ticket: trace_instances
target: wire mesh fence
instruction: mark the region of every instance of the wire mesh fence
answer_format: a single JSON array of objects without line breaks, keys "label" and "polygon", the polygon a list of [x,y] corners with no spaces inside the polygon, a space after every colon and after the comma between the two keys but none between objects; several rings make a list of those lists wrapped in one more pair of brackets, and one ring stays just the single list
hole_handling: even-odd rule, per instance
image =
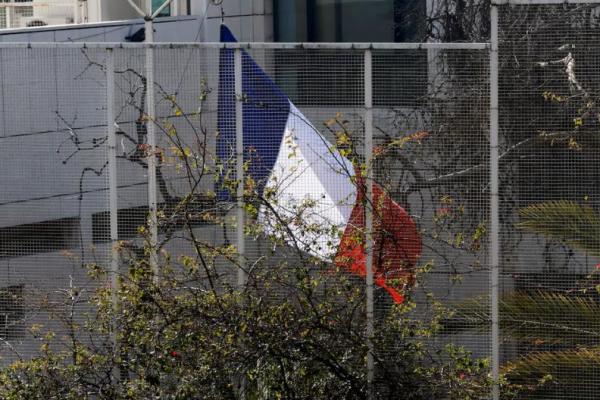
[{"label": "wire mesh fence", "polygon": [[[105,262],[108,246],[92,234],[101,229],[102,222],[95,221],[94,214],[107,211],[106,148],[106,96],[104,73],[91,70],[86,78],[79,77],[87,64],[81,53],[66,49],[33,49],[29,51],[2,49],[3,131],[1,139],[5,155],[2,160],[1,231],[2,295],[3,355],[8,361],[22,355],[33,355],[38,349],[35,338],[26,332],[32,326],[44,325],[49,328],[62,329],[49,315],[66,311],[59,306],[67,299],[77,312],[75,318],[79,323],[84,312],[89,309],[86,302],[93,288],[83,266],[88,263]],[[89,51],[95,55],[104,51]]]},{"label": "wire mesh fence", "polygon": [[597,212],[598,159],[594,136],[598,125],[598,114],[596,110],[598,78],[598,4],[499,5],[499,98],[501,153],[500,171],[501,275],[500,333],[502,340],[502,361],[513,381],[528,384],[552,375],[552,383],[541,385],[529,398],[589,399],[598,397],[598,365],[594,360],[598,344],[595,334],[598,328],[594,310],[598,301],[595,245],[587,240],[596,236],[593,220]]},{"label": "wire mesh fence", "polygon": [[[89,278],[90,263],[124,275],[132,262],[149,259],[147,246],[154,230],[157,237],[158,274],[164,267],[182,274],[200,263],[199,254],[210,253],[212,268],[206,279],[185,284],[195,288],[250,288],[273,303],[294,297],[295,286],[305,274],[323,277],[318,290],[326,294],[338,287],[356,287],[364,305],[363,316],[377,326],[392,306],[414,300],[418,318],[431,318],[438,302],[452,310],[433,343],[461,345],[482,359],[499,351],[501,371],[540,398],[595,398],[597,272],[595,239],[596,127],[596,7],[579,5],[499,6],[499,157],[490,154],[494,79],[488,44],[439,44],[384,46],[290,46],[154,45],[152,65],[148,64],[148,46],[41,45],[37,48],[0,46],[1,120],[0,203],[0,349],[4,363],[38,354],[40,338],[48,330],[55,330],[58,342],[69,335],[64,322],[82,324],[96,312],[88,300],[95,288],[112,285],[110,280]],[[490,265],[493,239],[500,241],[500,266]],[[395,357],[395,348],[375,348],[379,360]],[[497,214],[491,206],[495,178],[499,183]],[[494,287],[500,288],[499,315],[493,314]],[[156,225],[152,223],[152,193],[157,197]],[[492,238],[494,215],[498,214],[500,234]],[[499,323],[500,337],[495,341],[492,324]],[[493,285],[494,270],[500,273],[500,287]],[[374,380],[386,378],[378,369],[376,363]],[[150,90],[154,96],[154,110],[148,105]],[[149,158],[157,158],[154,174]]]},{"label": "wire mesh fence", "polygon": [[[62,336],[64,327],[54,325],[49,315],[76,302],[81,309],[74,316],[82,322],[94,312],[84,301],[94,288],[84,266],[93,263],[109,267],[114,239],[136,257],[143,257],[148,236],[149,190],[156,190],[158,205],[159,264],[183,268],[187,258],[196,256],[196,244],[230,245],[243,250],[239,261],[224,256],[218,263],[220,285],[235,287],[241,283],[256,287],[274,301],[290,296],[290,283],[307,258],[328,274],[328,285],[336,285],[335,267],[360,289],[367,273],[364,243],[365,207],[360,200],[372,196],[372,252],[375,318],[411,292],[427,314],[429,292],[447,304],[475,295],[485,295],[488,287],[485,236],[487,213],[488,52],[484,45],[476,49],[384,49],[372,51],[372,62],[366,71],[365,49],[293,49],[289,48],[231,49],[191,46],[154,48],[154,82],[149,83],[146,47],[103,48],[69,46],[54,48],[2,48],[3,119],[2,218],[2,263],[7,294],[4,361],[35,356],[39,347],[29,325],[35,323]],[[490,353],[488,334],[472,331],[450,338],[484,357]],[[365,92],[372,92],[373,156],[365,152]],[[110,209],[110,165],[115,169],[117,209]],[[149,181],[148,155],[153,151],[158,160],[154,187]],[[57,297],[52,312],[34,302],[52,293]],[[368,194],[361,174],[371,164],[374,186]],[[261,287],[264,274],[280,274],[277,286]],[[148,145],[148,124],[154,124],[157,137],[155,150]],[[147,102],[150,89],[155,94],[155,115],[149,115]],[[416,273],[425,263],[432,268],[427,274]],[[256,190],[260,201],[249,199],[248,190]],[[370,75],[373,87],[365,88],[366,74]],[[111,74],[115,92],[106,90]],[[120,272],[126,271],[128,261],[121,259]],[[240,205],[244,209],[242,224],[238,223]],[[114,149],[109,147],[111,130],[114,135]],[[111,226],[111,214],[116,215],[117,226]],[[377,349],[391,355],[395,349]],[[364,237],[355,244],[348,238]],[[246,271],[240,276],[238,262]],[[243,181],[241,197],[237,183]]]}]

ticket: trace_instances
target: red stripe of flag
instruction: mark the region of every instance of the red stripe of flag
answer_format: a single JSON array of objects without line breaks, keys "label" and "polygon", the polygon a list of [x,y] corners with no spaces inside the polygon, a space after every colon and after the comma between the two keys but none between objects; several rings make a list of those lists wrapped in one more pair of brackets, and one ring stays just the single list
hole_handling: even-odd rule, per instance
[{"label": "red stripe of flag", "polygon": [[[373,261],[374,283],[388,292],[397,304],[403,303],[405,290],[414,284],[414,268],[421,253],[422,244],[416,225],[405,210],[388,196],[378,185],[373,184]],[[336,258],[336,265],[362,277],[366,277],[365,226],[364,195],[364,184],[359,182],[359,191],[357,200],[345,229]]]}]

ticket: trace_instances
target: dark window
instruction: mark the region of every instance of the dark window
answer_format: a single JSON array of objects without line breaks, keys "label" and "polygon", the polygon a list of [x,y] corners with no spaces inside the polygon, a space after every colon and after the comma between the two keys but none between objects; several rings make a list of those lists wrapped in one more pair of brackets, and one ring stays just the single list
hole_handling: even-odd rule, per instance
[{"label": "dark window", "polygon": [[[138,227],[146,225],[149,208],[145,206],[131,208],[118,210],[117,214],[118,226],[118,235],[119,239],[128,239],[138,236]],[[102,242],[110,241],[110,212],[108,211],[97,213],[92,215],[92,230],[93,242],[97,243]]]},{"label": "dark window", "polygon": [[[166,0],[152,0],[152,11],[154,12],[159,9],[158,8],[164,4]],[[166,6],[161,12],[158,16],[159,17],[171,16],[170,15],[170,6]]]},{"label": "dark window", "polygon": [[275,75],[277,83],[291,100],[297,105],[315,106],[320,105],[330,106],[347,105],[357,105],[362,104],[364,97],[362,85],[363,79],[363,53],[358,51],[354,52],[344,50],[343,54],[334,50],[275,50]]},{"label": "dark window", "polygon": [[281,42],[402,42],[421,41],[426,26],[425,19],[426,10],[425,6],[426,2],[421,0],[274,0],[275,40]]},{"label": "dark window", "polygon": [[[165,213],[170,219],[170,223],[166,225],[159,225],[159,233],[165,233],[165,229],[183,229],[186,223],[192,226],[199,226],[209,224],[199,215],[204,211],[210,209],[214,209],[214,199],[210,198],[206,199],[199,196],[197,201],[190,202],[186,210],[199,217],[196,218],[188,216],[186,221],[181,215],[181,211],[174,215],[172,206],[168,206],[164,203],[158,203],[158,209]],[[149,211],[148,206],[139,206],[134,208],[119,209],[117,213],[118,233],[118,239],[131,239],[139,236],[138,228],[146,225]],[[106,242],[110,240],[110,211],[104,211],[92,215],[92,237],[94,243]]]},{"label": "dark window", "polygon": [[54,220],[8,227],[0,228],[0,258],[15,257],[20,257],[39,253],[56,251],[71,248],[74,244],[78,242],[79,224],[79,218],[63,218],[65,219]]},{"label": "dark window", "polygon": [[47,24],[47,23],[41,20],[34,20],[27,23],[27,27],[31,27],[46,26]]},{"label": "dark window", "polygon": [[598,168],[598,159],[597,150],[592,148],[584,148],[578,151],[571,150],[565,145],[555,145],[536,152],[530,157],[520,158],[518,166],[519,170],[518,183],[520,207],[524,207],[533,204],[550,201],[565,200],[580,202],[587,198],[598,199],[600,195],[600,173]]},{"label": "dark window", "polygon": [[[274,0],[275,40],[283,42],[419,42],[425,25],[425,2],[416,0]],[[363,104],[363,61],[362,52],[304,51],[275,51],[275,74],[277,82],[295,104],[311,106],[320,105],[342,106]],[[427,94],[427,52],[423,50],[403,50],[374,52],[373,59],[373,93],[375,106],[414,106]]]}]

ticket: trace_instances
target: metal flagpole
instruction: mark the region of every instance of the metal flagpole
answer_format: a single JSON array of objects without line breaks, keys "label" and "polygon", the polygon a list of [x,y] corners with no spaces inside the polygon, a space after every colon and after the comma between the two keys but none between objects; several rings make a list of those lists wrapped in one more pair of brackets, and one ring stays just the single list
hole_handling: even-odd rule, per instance
[{"label": "metal flagpole", "polygon": [[[236,212],[236,238],[239,268],[238,269],[237,281],[238,289],[242,291],[247,281],[247,274],[244,268],[245,239],[244,232],[245,217],[244,206],[244,144],[243,121],[243,105],[244,101],[243,94],[242,78],[243,74],[242,63],[242,50],[238,48],[234,50],[234,84],[235,106],[236,157],[236,179],[237,183],[236,194],[237,203]],[[240,400],[246,400],[246,386],[247,382],[243,372],[239,378],[239,396]]]},{"label": "metal flagpole", "polygon": [[242,77],[242,52],[239,48],[234,51],[235,100],[236,142],[236,170],[237,190],[236,194],[237,202],[236,232],[237,244],[237,248],[240,266],[238,270],[238,285],[241,290],[247,281],[246,271],[242,268],[245,249],[244,226],[244,171],[243,166],[244,162],[243,145],[243,100]]},{"label": "metal flagpole", "polygon": [[373,204],[373,161],[372,157],[373,151],[373,127],[372,104],[372,50],[366,49],[364,55],[364,93],[365,97],[364,101],[365,109],[365,159],[367,175],[366,180],[365,225],[365,248],[367,253],[366,268],[366,331],[368,351],[367,358],[367,368],[368,398],[373,400],[374,396],[373,384],[375,371],[372,337],[374,330],[374,301],[373,240],[372,236],[373,222],[373,212],[372,208]]},{"label": "metal flagpole", "polygon": [[491,360],[492,378],[494,382],[492,390],[492,399],[496,400],[500,398],[498,381],[500,360],[499,345],[499,270],[500,266],[499,219],[499,145],[498,74],[498,6],[492,2],[491,9],[491,38],[490,61],[490,176],[490,250],[489,254],[491,290],[491,334],[492,356]]},{"label": "metal flagpole", "polygon": [[73,23],[78,25],[80,17],[79,8],[79,0],[73,0]]},{"label": "metal flagpole", "polygon": [[[148,152],[147,158],[148,172],[148,192],[150,244],[149,264],[156,278],[158,275],[158,259],[157,255],[158,235],[157,206],[157,181],[156,170],[157,166],[156,151],[155,103],[154,82],[154,50],[152,46],[147,46],[146,51],[146,104],[147,108],[146,115],[147,138]],[[152,9],[152,0],[146,0],[145,5],[146,10],[145,12],[137,6],[133,0],[127,0],[132,7],[141,15],[145,18],[145,42],[151,45],[154,41],[154,35],[153,20],[174,0],[166,0],[153,14]]]},{"label": "metal flagpole", "polygon": [[[148,193],[150,241],[150,249],[149,258],[150,266],[156,278],[158,275],[158,263],[156,247],[158,242],[157,211],[157,182],[156,169],[157,165],[156,156],[155,106],[154,80],[154,50],[151,45],[146,48],[146,91],[147,101],[146,123],[148,151],[147,159],[148,169]],[[154,42],[154,35],[152,9],[152,0],[146,0],[146,4],[147,14],[144,18],[145,22],[145,42],[151,44]]]},{"label": "metal flagpole", "polygon": [[[110,230],[111,249],[110,262],[110,274],[111,302],[114,314],[116,313],[117,307],[118,248],[117,250],[118,234],[118,227],[117,178],[116,133],[114,105],[114,90],[115,86],[114,63],[114,53],[113,49],[106,49],[107,54],[106,65],[106,70],[107,82],[106,86],[107,94],[107,120],[108,142],[108,168],[109,190]],[[116,330],[117,330],[115,317],[113,316],[111,331],[111,338],[115,351],[117,347]]]}]

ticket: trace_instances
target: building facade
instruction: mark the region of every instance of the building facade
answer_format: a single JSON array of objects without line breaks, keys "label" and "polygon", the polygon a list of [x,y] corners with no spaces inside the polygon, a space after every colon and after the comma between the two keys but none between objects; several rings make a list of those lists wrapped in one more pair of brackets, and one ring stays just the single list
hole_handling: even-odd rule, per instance
[{"label": "building facade", "polygon": [[[206,20],[202,30],[202,41],[218,41],[218,25],[224,20],[240,41],[272,42],[397,42],[414,41],[422,29],[426,11],[432,1],[401,0],[174,0],[171,5],[163,10],[160,17],[195,16]],[[126,0],[18,0],[14,1],[0,1],[0,28],[20,28],[53,25],[96,23],[136,19],[140,17]],[[162,4],[162,0],[152,0],[155,11]],[[145,0],[136,0],[140,7],[144,6]]]}]

